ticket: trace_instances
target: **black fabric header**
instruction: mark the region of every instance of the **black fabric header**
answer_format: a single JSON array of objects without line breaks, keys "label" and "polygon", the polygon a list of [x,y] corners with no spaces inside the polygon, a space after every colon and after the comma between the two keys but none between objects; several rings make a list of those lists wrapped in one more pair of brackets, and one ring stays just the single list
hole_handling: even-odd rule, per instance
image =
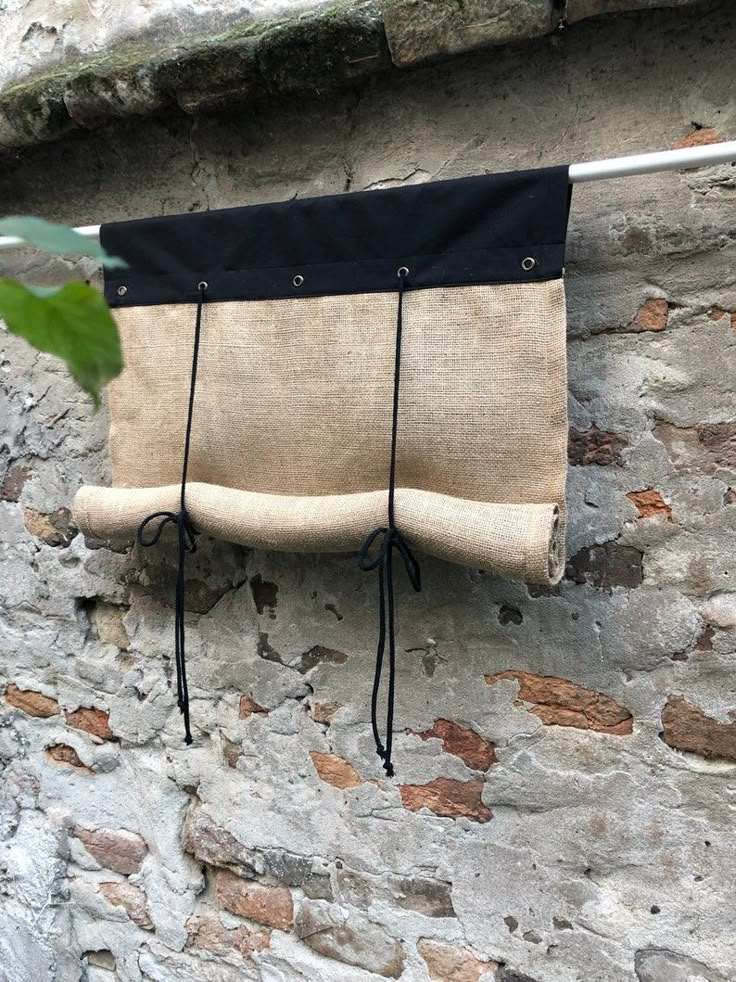
[{"label": "black fabric header", "polygon": [[570,195],[567,166],[474,177],[375,191],[353,193],[102,225],[100,239],[107,252],[125,259],[130,268],[105,271],[105,296],[111,307],[197,302],[201,280],[207,283],[207,301],[245,300],[388,291],[396,288],[398,268],[408,268],[407,287],[417,288],[546,280],[562,276]]}]

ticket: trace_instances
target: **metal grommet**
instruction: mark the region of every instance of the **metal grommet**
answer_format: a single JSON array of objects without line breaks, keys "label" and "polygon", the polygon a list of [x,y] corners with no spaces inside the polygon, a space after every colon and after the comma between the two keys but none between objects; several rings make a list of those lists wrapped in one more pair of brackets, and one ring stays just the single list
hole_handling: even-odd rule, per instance
[{"label": "metal grommet", "polygon": [[296,287],[301,287],[304,282],[304,277],[300,274],[296,274],[293,279],[293,285]]},{"label": "metal grommet", "polygon": [[122,285],[117,288],[117,294],[120,296],[124,296],[127,292],[127,287],[124,285]]},{"label": "metal grommet", "polygon": [[208,289],[208,282],[203,280],[199,282],[197,287],[199,291],[204,291]]},{"label": "metal grommet", "polygon": [[401,266],[397,271],[397,277],[401,278],[409,275],[409,269],[405,266]]},{"label": "metal grommet", "polygon": [[527,257],[522,260],[521,264],[523,271],[530,271],[535,268],[537,264],[536,259],[532,257]]}]

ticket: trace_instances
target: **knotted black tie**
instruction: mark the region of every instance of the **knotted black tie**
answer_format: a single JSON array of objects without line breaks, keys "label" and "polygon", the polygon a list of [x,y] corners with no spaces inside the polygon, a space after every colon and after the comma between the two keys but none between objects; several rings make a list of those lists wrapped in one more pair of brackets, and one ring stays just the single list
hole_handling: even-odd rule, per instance
[{"label": "knotted black tie", "polygon": [[[178,556],[175,601],[175,656],[177,683],[177,699],[179,710],[183,714],[186,744],[192,744],[189,713],[189,700],[185,656],[185,564],[186,554],[196,552],[196,532],[186,508],[186,488],[201,330],[202,310],[208,284],[203,281],[198,284],[199,295],[197,304],[188,408],[184,447],[182,475],[180,491],[180,507],[178,512],[163,511],[152,514],[142,521],[137,531],[136,541],[143,547],[149,547],[157,544],[165,527],[170,523],[176,525],[178,541]],[[150,523],[156,525],[149,537],[145,532]]]},{"label": "knotted black tie", "polygon": [[[394,773],[391,759],[395,689],[395,629],[393,563],[393,551],[397,551],[403,562],[410,582],[415,591],[421,591],[421,577],[420,568],[408,545],[395,525],[394,512],[396,459],[400,381],[401,346],[403,322],[403,302],[408,270],[404,266],[398,271],[399,285],[395,347],[392,428],[388,499],[388,525],[371,531],[358,554],[358,566],[365,571],[378,570],[379,590],[379,635],[372,695],[371,718],[376,749],[387,775],[391,777]],[[384,657],[387,639],[389,652],[389,673],[387,695],[386,736],[385,745],[381,740],[378,727],[378,697],[381,683]],[[371,559],[371,549],[380,538],[380,545],[375,557]]]}]

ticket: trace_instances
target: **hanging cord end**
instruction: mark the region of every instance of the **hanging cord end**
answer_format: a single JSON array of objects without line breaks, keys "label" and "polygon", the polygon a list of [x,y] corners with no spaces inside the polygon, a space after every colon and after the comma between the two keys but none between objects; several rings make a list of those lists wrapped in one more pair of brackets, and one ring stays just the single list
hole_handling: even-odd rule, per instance
[{"label": "hanging cord end", "polygon": [[191,745],[193,741],[190,725],[190,718],[188,692],[185,698],[180,697],[178,700],[178,708],[183,717],[185,735],[184,740],[186,745]]},{"label": "hanging cord end", "polygon": [[[400,375],[404,293],[409,270],[405,265],[396,270],[399,283],[394,358],[394,375],[387,517],[387,525],[369,532],[357,556],[358,567],[365,572],[377,571],[379,584],[379,631],[371,706],[371,720],[376,749],[388,777],[394,777],[394,769],[391,760],[395,686],[395,642],[393,552],[398,552],[412,586],[418,593],[421,589],[421,577],[419,565],[395,524],[394,503],[395,498]],[[377,706],[386,648],[389,656],[389,669],[386,722],[386,747],[379,737]],[[371,554],[375,543],[377,547],[376,556]]]},{"label": "hanging cord end", "polygon": [[381,759],[383,767],[388,777],[394,777],[394,769],[387,750],[381,742],[377,739],[376,744],[376,750],[377,756]]},{"label": "hanging cord end", "polygon": [[186,507],[186,491],[200,340],[202,316],[202,310],[208,285],[203,279],[197,286],[198,293],[189,394],[188,410],[186,424],[180,496],[180,506],[178,512],[160,511],[145,518],[138,527],[136,541],[143,547],[156,546],[165,527],[170,523],[177,528],[178,554],[175,599],[175,654],[177,690],[177,705],[184,718],[185,744],[191,745],[192,741],[189,716],[189,698],[186,671],[185,644],[185,595],[186,591],[185,568],[186,554],[195,552],[197,547],[196,538],[198,533],[193,524]]}]

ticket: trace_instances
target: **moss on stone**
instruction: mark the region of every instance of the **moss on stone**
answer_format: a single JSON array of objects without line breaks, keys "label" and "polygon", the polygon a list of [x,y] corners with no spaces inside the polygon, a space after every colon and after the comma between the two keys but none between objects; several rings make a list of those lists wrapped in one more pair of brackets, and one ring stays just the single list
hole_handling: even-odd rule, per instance
[{"label": "moss on stone", "polygon": [[257,55],[260,72],[270,92],[281,93],[307,89],[322,90],[389,67],[391,63],[378,3],[353,4],[341,3],[322,9],[318,14],[304,15],[264,32],[259,40]]},{"label": "moss on stone", "polygon": [[158,43],[128,40],[95,59],[66,64],[12,86],[0,94],[0,146],[20,146],[58,138],[76,127],[93,128],[119,116],[154,114],[176,103],[187,112],[223,110],[261,96],[298,90],[330,88],[391,65],[378,0],[341,0],[295,16],[237,24],[218,34],[189,39],[186,46],[161,47]]},{"label": "moss on stone", "polygon": [[8,88],[0,98],[0,145],[15,147],[58,138],[75,128],[66,108],[64,100],[64,77],[54,75],[25,81]]},{"label": "moss on stone", "polygon": [[257,95],[262,86],[258,71],[256,55],[257,40],[253,37],[243,36],[220,42],[204,45],[194,50],[161,61],[151,72],[157,90],[169,93],[182,109],[188,113],[223,110],[229,107],[244,103]]},{"label": "moss on stone", "polygon": [[[306,90],[321,92],[390,67],[392,63],[403,65],[439,57],[461,50],[533,35],[554,29],[554,22],[531,16],[553,0],[526,0],[532,20],[528,23],[518,13],[500,32],[491,27],[470,39],[452,27],[465,0],[435,0],[425,8],[415,0],[334,0],[297,15],[237,23],[215,34],[190,37],[184,43],[165,45],[159,37],[129,38],[98,57],[64,64],[15,84],[0,92],[0,148],[17,147],[59,138],[75,128],[94,128],[118,117],[153,114],[177,105],[187,112],[220,111],[259,98]],[[430,7],[440,13],[440,30],[424,29]],[[413,11],[424,11],[423,18],[414,19]]]}]

